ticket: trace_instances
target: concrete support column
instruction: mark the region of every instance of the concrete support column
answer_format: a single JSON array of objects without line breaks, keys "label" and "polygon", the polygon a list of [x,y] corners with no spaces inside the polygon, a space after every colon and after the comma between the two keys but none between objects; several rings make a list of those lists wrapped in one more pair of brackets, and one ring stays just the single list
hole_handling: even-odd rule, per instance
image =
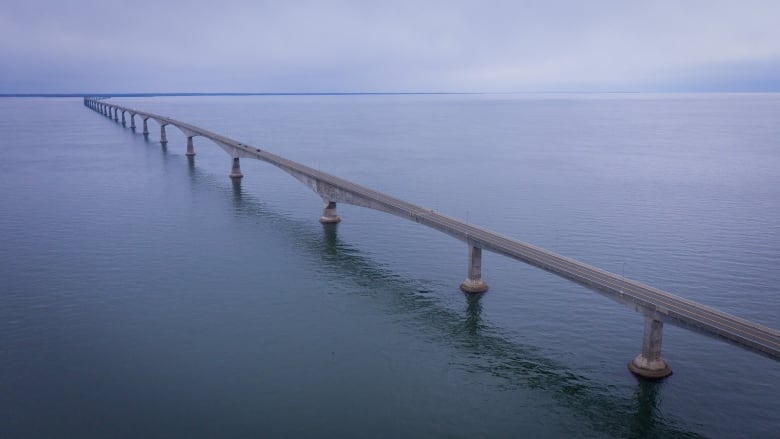
[{"label": "concrete support column", "polygon": [[127,124],[126,123],[125,112],[123,111],[122,113],[121,122],[123,126]]},{"label": "concrete support column", "polygon": [[130,127],[133,131],[134,130],[136,129],[135,118],[135,114],[131,114],[130,119],[131,125],[130,123]]},{"label": "concrete support column", "polygon": [[341,220],[337,213],[337,207],[336,202],[327,201],[325,205],[323,210],[323,214],[319,221],[324,224],[332,224],[339,223]]},{"label": "concrete support column", "polygon": [[481,268],[482,248],[471,246],[469,248],[469,261],[468,276],[464,282],[460,286],[461,290],[467,293],[481,293],[488,290],[488,285],[482,280],[481,273]]},{"label": "concrete support column", "polygon": [[149,134],[148,125],[148,119],[143,119],[143,133],[144,135],[148,135]]},{"label": "concrete support column", "polygon": [[191,157],[196,155],[194,149],[193,136],[188,136],[187,139],[187,147],[186,154],[184,155]]},{"label": "concrete support column", "polygon": [[119,120],[118,115],[118,109],[114,108],[114,117],[113,117],[115,121],[118,121]]},{"label": "concrete support column", "polygon": [[161,129],[160,142],[162,145],[166,145],[168,142],[167,140],[165,126],[167,125],[161,125]]},{"label": "concrete support column", "polygon": [[240,167],[239,157],[233,157],[232,170],[231,168],[230,178],[234,180],[241,179],[243,176]]},{"label": "concrete support column", "polygon": [[633,373],[641,377],[652,379],[660,379],[668,376],[672,373],[671,369],[666,363],[661,356],[663,322],[653,319],[655,318],[645,315],[642,351],[628,365],[629,370]]}]

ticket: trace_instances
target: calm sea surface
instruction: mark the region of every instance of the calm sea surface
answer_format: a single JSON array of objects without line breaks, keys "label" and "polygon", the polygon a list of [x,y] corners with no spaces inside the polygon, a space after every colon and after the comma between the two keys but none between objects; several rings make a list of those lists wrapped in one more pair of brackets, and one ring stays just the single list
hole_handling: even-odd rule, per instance
[{"label": "calm sea surface", "polygon": [[[675,374],[661,383],[639,382],[625,366],[641,349],[642,318],[633,311],[590,290],[518,262],[486,252],[482,272],[491,289],[483,296],[468,297],[457,289],[466,274],[466,245],[423,226],[364,208],[338,205],[343,222],[333,228],[320,225],[321,199],[290,176],[263,162],[242,160],[245,177],[238,187],[229,181],[230,157],[210,141],[196,137],[194,162],[185,157],[185,136],[168,126],[168,147],[159,146],[159,126],[151,120],[149,138],[85,108],[80,99],[0,98],[0,438],[73,437],[780,437],[780,363],[731,345],[667,325],[662,352]],[[780,325],[780,95],[287,96],[118,98],[114,102],[180,119],[364,185],[775,328]]]}]

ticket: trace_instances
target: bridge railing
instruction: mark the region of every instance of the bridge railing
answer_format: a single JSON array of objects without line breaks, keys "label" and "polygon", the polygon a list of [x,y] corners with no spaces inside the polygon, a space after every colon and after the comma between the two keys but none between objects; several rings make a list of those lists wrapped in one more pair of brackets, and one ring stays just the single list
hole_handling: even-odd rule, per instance
[{"label": "bridge railing", "polygon": [[481,253],[483,249],[527,263],[590,288],[643,314],[645,322],[642,351],[628,366],[633,373],[648,378],[661,378],[670,374],[671,370],[661,356],[662,323],[668,323],[723,340],[780,361],[780,331],[729,314],[544,249],[405,201],[271,153],[197,126],[156,114],[106,102],[102,97],[84,98],[84,105],[119,122],[120,111],[122,124],[126,124],[125,113],[130,114],[131,128],[135,130],[135,116],[143,118],[144,136],[149,134],[147,120],[153,118],[161,127],[160,143],[167,143],[165,127],[171,125],[179,129],[187,138],[187,156],[195,156],[193,138],[199,136],[209,139],[232,157],[230,178],[241,179],[240,158],[253,158],[272,164],[300,181],[319,195],[324,203],[322,223],[335,223],[340,221],[336,208],[336,203],[345,203],[381,211],[428,226],[467,243],[469,250],[467,278],[460,286],[467,293],[479,293],[487,290],[487,285],[481,278]]}]

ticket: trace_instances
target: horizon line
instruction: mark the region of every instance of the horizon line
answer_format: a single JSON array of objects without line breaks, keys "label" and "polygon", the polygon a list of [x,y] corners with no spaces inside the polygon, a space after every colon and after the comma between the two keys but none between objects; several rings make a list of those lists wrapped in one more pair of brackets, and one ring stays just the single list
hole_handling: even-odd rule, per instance
[{"label": "horizon line", "polygon": [[432,91],[426,92],[389,92],[385,91],[367,92],[340,92],[336,91],[326,92],[141,92],[119,93],[0,93],[0,97],[130,97],[189,96],[347,96],[370,95],[454,95],[519,94],[769,94],[780,93],[779,91],[641,91],[563,91],[508,91],[500,92],[492,91],[470,92],[461,92],[457,91],[441,92]]}]

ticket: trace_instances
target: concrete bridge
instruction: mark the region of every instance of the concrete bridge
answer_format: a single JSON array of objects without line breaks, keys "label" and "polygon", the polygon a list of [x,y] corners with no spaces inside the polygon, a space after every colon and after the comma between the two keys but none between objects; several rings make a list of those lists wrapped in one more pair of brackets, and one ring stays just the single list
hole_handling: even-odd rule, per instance
[{"label": "concrete bridge", "polygon": [[671,374],[671,369],[661,356],[662,334],[664,322],[720,339],[776,360],[780,360],[780,331],[723,312],[549,251],[390,196],[193,125],[167,117],[105,102],[100,98],[84,98],[84,105],[126,126],[129,117],[131,129],[136,130],[136,117],[143,121],[143,135],[149,135],[148,120],[152,119],[160,126],[160,144],[167,144],[166,126],[174,126],[187,137],[186,155],[195,156],[193,137],[207,138],[225,151],[232,158],[231,179],[239,179],[243,177],[240,167],[240,158],[259,159],[275,166],[288,173],[318,194],[325,203],[321,223],[336,223],[340,221],[337,211],[337,203],[345,203],[382,211],[435,229],[466,243],[468,250],[468,273],[460,288],[467,293],[486,292],[488,287],[481,275],[481,258],[483,250],[495,252],[537,267],[590,288],[639,312],[645,318],[641,352],[627,366],[637,376],[654,379],[662,378]]}]

